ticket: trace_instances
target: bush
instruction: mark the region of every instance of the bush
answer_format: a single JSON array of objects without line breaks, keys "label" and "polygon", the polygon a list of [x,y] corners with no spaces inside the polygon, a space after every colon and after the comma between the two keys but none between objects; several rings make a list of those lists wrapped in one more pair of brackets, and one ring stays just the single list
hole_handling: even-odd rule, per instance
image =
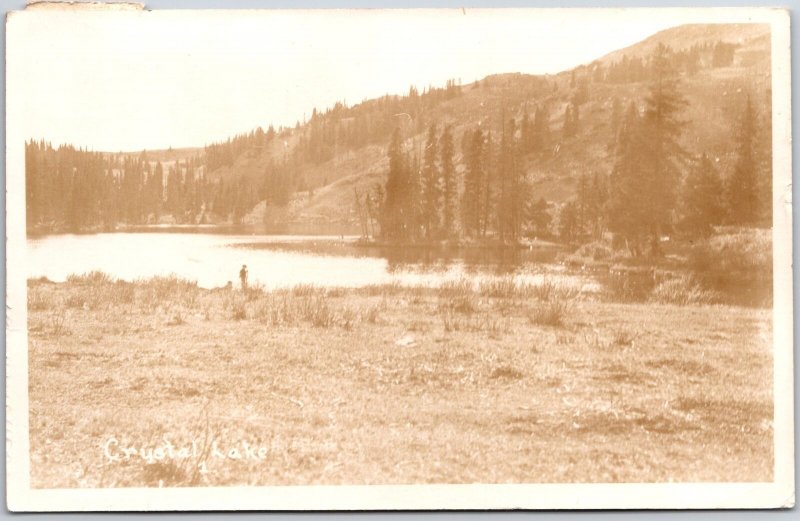
[{"label": "bush", "polygon": [[537,303],[533,308],[529,315],[529,319],[532,324],[539,325],[543,325],[557,327],[563,326],[568,315],[571,310],[571,302],[567,300],[557,299],[553,299]]},{"label": "bush", "polygon": [[650,296],[656,284],[655,274],[648,272],[626,272],[612,272],[602,279],[607,295],[611,301],[627,303],[632,302],[645,302]]},{"label": "bush", "polygon": [[695,277],[706,288],[714,290],[719,297],[726,302],[740,305],[768,307],[772,307],[772,240],[770,230],[762,229],[727,228],[693,247],[688,254],[689,265],[694,271]]},{"label": "bush", "polygon": [[708,304],[715,300],[712,292],[703,289],[692,275],[687,274],[668,279],[658,284],[653,290],[650,300],[657,303],[682,305],[697,304]]},{"label": "bush", "polygon": [[770,278],[772,274],[772,243],[771,230],[748,228],[746,229],[735,229],[715,235],[701,242],[692,248],[689,255],[690,266],[698,272],[708,272],[723,273],[734,277]]},{"label": "bush", "polygon": [[609,244],[601,241],[595,241],[582,245],[574,254],[574,256],[586,259],[590,259],[596,261],[600,261],[611,260],[614,255],[614,251]]}]

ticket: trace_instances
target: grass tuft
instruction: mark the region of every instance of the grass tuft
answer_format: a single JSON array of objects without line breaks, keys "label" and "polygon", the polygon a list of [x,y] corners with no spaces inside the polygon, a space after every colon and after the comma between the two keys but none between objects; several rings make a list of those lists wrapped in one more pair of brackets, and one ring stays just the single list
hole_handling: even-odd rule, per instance
[{"label": "grass tuft", "polygon": [[572,308],[571,302],[567,300],[550,298],[551,300],[541,301],[534,305],[529,314],[529,319],[532,324],[539,325],[557,327],[563,326]]},{"label": "grass tuft", "polygon": [[72,274],[67,277],[66,282],[70,284],[79,285],[93,285],[110,284],[114,282],[114,279],[109,275],[101,271],[96,270],[82,274]]},{"label": "grass tuft", "polygon": [[664,304],[686,305],[697,304],[708,304],[713,302],[715,298],[713,293],[702,288],[692,275],[686,274],[680,276],[668,279],[658,284],[653,290],[650,299],[653,302]]}]

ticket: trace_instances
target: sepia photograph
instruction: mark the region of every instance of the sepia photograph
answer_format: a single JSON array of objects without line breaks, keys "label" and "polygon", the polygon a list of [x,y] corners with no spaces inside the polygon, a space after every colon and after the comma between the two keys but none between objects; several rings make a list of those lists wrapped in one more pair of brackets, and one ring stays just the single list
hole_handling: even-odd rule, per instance
[{"label": "sepia photograph", "polygon": [[774,9],[514,9],[148,10],[134,4],[44,4],[11,13],[7,19],[7,427],[9,507],[13,510],[650,508],[789,507],[794,504],[789,13]]}]

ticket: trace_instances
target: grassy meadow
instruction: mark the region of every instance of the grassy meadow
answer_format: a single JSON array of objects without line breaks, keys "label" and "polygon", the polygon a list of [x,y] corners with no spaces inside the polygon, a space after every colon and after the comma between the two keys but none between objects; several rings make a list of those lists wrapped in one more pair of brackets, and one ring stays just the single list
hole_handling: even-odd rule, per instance
[{"label": "grassy meadow", "polygon": [[770,481],[773,465],[771,309],[715,305],[687,281],[659,285],[647,300],[632,303],[612,293],[583,294],[548,281],[534,287],[504,276],[478,284],[464,279],[435,288],[386,285],[347,289],[300,286],[285,290],[207,290],[177,278],[158,278],[129,283],[93,273],[55,284],[45,279],[28,280],[31,476],[33,487],[84,487],[321,484]]}]

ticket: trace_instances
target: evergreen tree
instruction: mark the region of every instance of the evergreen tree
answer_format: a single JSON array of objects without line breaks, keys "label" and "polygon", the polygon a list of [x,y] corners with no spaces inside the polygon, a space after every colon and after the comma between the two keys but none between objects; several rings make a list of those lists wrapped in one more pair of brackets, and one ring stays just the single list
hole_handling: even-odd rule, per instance
[{"label": "evergreen tree", "polygon": [[642,122],[635,104],[632,101],[627,110],[619,131],[614,150],[614,161],[610,181],[610,193],[608,209],[609,229],[624,240],[633,256],[638,256],[642,251],[642,243],[648,231],[646,221],[649,205],[647,201],[642,195],[643,184],[646,182],[640,170],[644,144],[641,131]]},{"label": "evergreen tree", "polygon": [[640,195],[648,204],[650,209],[643,222],[648,226],[651,237],[651,254],[660,255],[659,236],[671,227],[672,214],[676,204],[676,197],[687,155],[679,142],[685,124],[678,117],[687,103],[680,92],[678,77],[670,62],[669,48],[660,43],[652,59],[652,69],[653,79],[650,84],[648,95],[645,99],[645,110],[641,130],[644,139],[641,169],[643,181]]},{"label": "evergreen tree", "polygon": [[463,227],[467,236],[476,238],[482,228],[481,223],[481,213],[480,209],[482,198],[482,191],[484,183],[484,167],[483,163],[484,155],[484,134],[479,128],[473,132],[465,130],[462,149],[466,164],[466,170],[464,180],[464,189],[461,206]]},{"label": "evergreen tree", "polygon": [[563,205],[559,214],[559,236],[562,241],[568,243],[572,242],[577,236],[579,232],[579,228],[577,204],[572,199]]},{"label": "evergreen tree", "polygon": [[721,224],[724,218],[723,184],[720,175],[709,158],[704,153],[690,171],[684,183],[682,201],[683,211],[681,226],[686,233],[691,236],[706,236],[712,232],[714,225]]},{"label": "evergreen tree", "polygon": [[537,151],[543,150],[549,146],[550,140],[549,114],[546,105],[540,105],[537,109],[534,115],[532,138],[533,142],[532,146],[532,150]]},{"label": "evergreen tree", "polygon": [[737,155],[733,171],[729,179],[728,190],[728,220],[734,224],[755,224],[761,215],[758,175],[758,167],[755,150],[756,134],[756,116],[754,108],[748,95],[736,128],[734,137]]},{"label": "evergreen tree", "polygon": [[516,125],[513,118],[504,126],[500,150],[499,166],[500,188],[497,201],[497,217],[498,231],[502,241],[516,242],[521,235],[525,201],[527,196],[527,188],[522,169],[522,160],[518,143],[515,137],[516,131]]},{"label": "evergreen tree", "polygon": [[482,161],[485,170],[482,191],[482,199],[480,207],[481,221],[481,237],[485,238],[488,231],[490,221],[492,217],[492,204],[494,187],[492,180],[495,177],[489,174],[496,164],[495,157],[493,151],[493,144],[491,131],[487,131]]},{"label": "evergreen tree", "polygon": [[438,163],[439,156],[438,143],[436,132],[436,127],[433,123],[429,129],[424,155],[421,196],[422,202],[422,223],[424,236],[428,241],[438,237],[440,230],[440,206],[441,192],[440,181],[441,175]]},{"label": "evergreen tree", "polygon": [[549,234],[549,227],[552,219],[549,210],[549,204],[545,199],[541,198],[537,201],[532,203],[527,206],[527,219],[526,236],[530,238],[536,238],[547,237]]},{"label": "evergreen tree", "polygon": [[382,215],[381,228],[382,232],[388,240],[400,241],[405,240],[409,237],[409,223],[410,219],[409,210],[410,172],[408,158],[400,134],[400,130],[396,127],[388,150],[389,162],[389,171],[385,189],[385,194],[384,210]]},{"label": "evergreen tree", "polygon": [[451,132],[451,128],[448,124],[445,128],[441,137],[441,147],[440,151],[441,157],[442,187],[443,230],[445,238],[450,239],[455,236],[455,222],[457,199],[457,182],[454,161],[454,152],[453,137]]},{"label": "evergreen tree", "polygon": [[573,126],[573,111],[572,104],[568,104],[565,111],[563,124],[562,129],[562,137],[565,139],[572,137],[574,135]]}]

